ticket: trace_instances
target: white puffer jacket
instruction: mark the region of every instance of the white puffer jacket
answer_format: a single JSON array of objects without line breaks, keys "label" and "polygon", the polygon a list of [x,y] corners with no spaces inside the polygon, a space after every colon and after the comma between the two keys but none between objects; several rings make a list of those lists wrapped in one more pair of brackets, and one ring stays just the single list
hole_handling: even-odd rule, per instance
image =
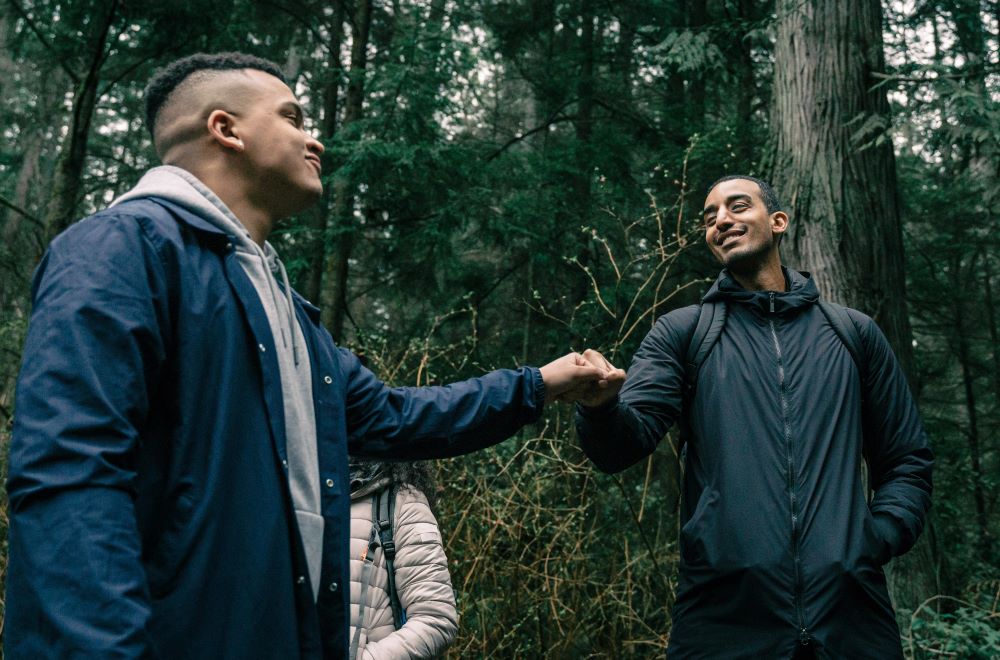
[{"label": "white puffer jacket", "polygon": [[[363,614],[364,619],[356,658],[360,660],[399,660],[432,658],[441,655],[454,640],[458,627],[456,603],[438,524],[423,493],[411,486],[397,486],[392,539],[396,544],[395,577],[398,596],[406,617],[405,624],[395,631],[387,588],[388,577],[381,547],[376,548]],[[352,493],[350,555],[351,641],[360,623],[358,617],[364,554],[367,549],[372,528],[372,500],[374,494],[388,485],[387,479],[379,479]]]}]

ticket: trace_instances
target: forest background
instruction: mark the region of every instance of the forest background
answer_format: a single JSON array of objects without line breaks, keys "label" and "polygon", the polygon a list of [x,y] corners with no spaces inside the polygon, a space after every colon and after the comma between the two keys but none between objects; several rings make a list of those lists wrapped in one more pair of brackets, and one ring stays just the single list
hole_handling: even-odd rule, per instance
[{"label": "forest background", "polygon": [[[909,657],[1000,657],[998,475],[1000,376],[997,306],[1000,266],[996,233],[1000,147],[999,3],[995,0],[514,0],[285,0],[261,1],[1,0],[0,17],[0,435],[6,456],[33,269],[52,236],[130,187],[156,161],[142,118],[142,88],[156,68],[190,52],[240,50],[281,63],[325,147],[325,194],[318,207],[281,224],[273,239],[299,291],[319,304],[331,333],[393,385],[441,384],[498,367],[543,363],[574,348],[596,347],[623,367],[658,315],[698,300],[719,270],[701,241],[700,212],[706,184],[727,173],[750,173],[772,180],[793,221],[782,249],[787,264],[814,273],[825,296],[871,314],[886,332],[909,376],[937,455],[934,507],[918,547],[887,569]],[[463,625],[451,657],[655,657],[667,645],[676,577],[678,517],[677,460],[668,441],[649,459],[617,476],[592,469],[574,441],[571,408],[557,404],[519,438],[477,455],[436,463],[438,505]],[[0,532],[6,549],[6,504],[1,505]]]}]

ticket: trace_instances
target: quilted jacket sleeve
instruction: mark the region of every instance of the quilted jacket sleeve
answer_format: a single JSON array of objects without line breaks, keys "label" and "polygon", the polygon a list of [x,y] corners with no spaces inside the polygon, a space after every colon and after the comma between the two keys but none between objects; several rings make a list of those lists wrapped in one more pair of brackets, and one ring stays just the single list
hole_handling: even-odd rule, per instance
[{"label": "quilted jacket sleeve", "polygon": [[158,369],[164,360],[164,277],[160,260],[135,219],[104,214],[83,220],[55,240],[36,273],[33,290],[33,309],[18,383],[16,412],[9,458],[10,534],[5,646],[8,658],[81,657],[108,658],[145,657],[151,652],[145,628],[150,609],[134,506],[135,459],[139,436],[137,428],[145,418]]},{"label": "quilted jacket sleeve", "polygon": [[405,625],[377,641],[368,641],[361,656],[373,660],[418,660],[440,656],[453,641],[458,629],[456,602],[439,527],[424,495],[415,489],[403,487],[397,492],[394,532],[397,549],[395,564],[396,583],[401,605],[406,614]]},{"label": "quilted jacket sleeve", "polygon": [[683,358],[698,312],[697,305],[673,311],[659,318],[638,349],[628,370],[626,380],[617,401],[598,408],[577,407],[576,428],[583,450],[599,469],[606,472],[619,472],[652,453],[681,412],[684,377]]},{"label": "quilted jacket sleeve", "polygon": [[873,320],[852,310],[856,323],[861,330],[867,358],[867,399],[864,410],[865,428],[865,455],[869,466],[874,496],[870,506],[878,531],[887,545],[887,556],[902,555],[913,545],[921,532],[931,503],[933,454],[904,374],[886,338]]}]

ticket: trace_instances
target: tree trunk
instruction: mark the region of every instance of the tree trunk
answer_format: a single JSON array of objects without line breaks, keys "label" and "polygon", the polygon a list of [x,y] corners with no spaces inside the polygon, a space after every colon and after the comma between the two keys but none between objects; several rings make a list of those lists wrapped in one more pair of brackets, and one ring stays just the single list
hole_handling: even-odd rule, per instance
[{"label": "tree trunk", "polygon": [[[955,346],[961,370],[967,416],[969,426],[966,435],[968,441],[977,532],[980,557],[987,561],[990,546],[983,480],[979,428],[974,378],[972,370],[969,340],[969,329],[966,322],[965,304],[960,295],[954,297]],[[956,277],[961,271],[961,264],[954,264]]]},{"label": "tree trunk", "polygon": [[[783,243],[788,265],[812,272],[824,297],[869,313],[881,326],[908,376],[913,379],[912,338],[906,307],[903,247],[892,142],[885,132],[889,125],[888,105],[883,88],[876,88],[871,72],[885,71],[881,4],[872,0],[778,0],[770,164],[772,181],[791,218],[790,230]],[[939,591],[929,544],[924,539],[908,554],[894,562],[892,586],[896,602],[913,607]]]},{"label": "tree trunk", "polygon": [[825,297],[871,314],[881,325],[908,375],[912,375],[911,332],[906,311],[902,233],[897,201],[895,164],[891,141],[884,131],[889,125],[888,106],[883,88],[873,89],[872,71],[885,71],[880,4],[867,0],[779,0],[775,59],[774,96],[772,123],[772,180],[793,221],[783,244],[790,265],[811,271]]},{"label": "tree trunk", "polygon": [[[575,172],[570,176],[569,189],[573,197],[568,206],[573,210],[577,221],[574,226],[589,224],[588,216],[591,206],[591,183],[593,167],[591,140],[593,129],[594,89],[595,14],[592,0],[581,0],[579,19],[580,23],[579,49],[580,65],[576,91],[577,95],[577,116],[574,125],[577,142],[575,146]],[[578,233],[579,248],[577,258],[580,265],[586,268],[591,264],[590,240]],[[589,289],[583,278],[578,278],[568,304],[573,305],[589,296]]]},{"label": "tree trunk", "polygon": [[1000,339],[992,290],[992,275],[989,255],[984,258],[984,270],[983,277],[985,312],[986,313],[991,343],[993,385],[997,408],[1000,410]]},{"label": "tree trunk", "polygon": [[[706,84],[705,79],[706,73],[701,71],[691,71],[685,93],[686,128],[689,134],[702,132],[706,123],[705,113],[706,109]],[[686,0],[684,3],[687,26],[692,32],[697,33],[705,29],[708,19],[707,0]]]},{"label": "tree trunk", "polygon": [[[328,48],[328,80],[322,90],[323,113],[320,125],[320,140],[330,140],[336,135],[339,109],[340,87],[342,72],[340,56],[345,15],[345,0],[335,2],[330,28],[331,36]],[[325,186],[321,199],[310,215],[310,242],[307,248],[309,265],[303,289],[305,297],[310,300],[319,301],[321,296],[323,277],[326,268],[327,248],[327,234],[330,212],[330,186]],[[322,158],[324,171],[330,171],[333,161],[327,153]]]},{"label": "tree trunk", "polygon": [[[751,44],[745,36],[732,45],[736,51],[734,61],[738,84],[736,110],[736,133],[733,151],[736,155],[737,162],[752,164],[757,156],[753,117],[753,102],[758,89],[755,83]],[[753,20],[753,3],[749,0],[739,0],[737,4],[737,19],[742,27]],[[740,34],[744,33],[741,27]]]},{"label": "tree trunk", "polygon": [[86,73],[79,82],[74,97],[69,131],[60,154],[52,187],[51,201],[44,219],[46,244],[74,221],[80,196],[82,175],[86,159],[90,128],[97,100],[100,71],[106,57],[105,48],[109,31],[117,13],[117,1],[113,0],[98,31],[91,43],[91,57]]},{"label": "tree trunk", "polygon": [[[347,290],[350,271],[350,261],[357,229],[354,217],[354,199],[352,184],[346,176],[338,174],[334,181],[334,209],[333,216],[337,225],[338,238],[335,259],[328,261],[326,265],[325,281],[322,290],[323,319],[334,339],[341,342],[347,311]],[[366,53],[368,44],[373,4],[372,0],[358,0],[352,26],[351,66],[345,102],[345,115],[341,127],[342,131],[347,129],[362,116],[364,85],[367,63]]]}]

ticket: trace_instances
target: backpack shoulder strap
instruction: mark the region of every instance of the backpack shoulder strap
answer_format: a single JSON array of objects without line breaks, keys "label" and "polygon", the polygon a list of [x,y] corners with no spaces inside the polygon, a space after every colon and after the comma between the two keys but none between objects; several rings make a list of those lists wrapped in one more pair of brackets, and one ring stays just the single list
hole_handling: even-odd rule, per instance
[{"label": "backpack shoulder strap", "polygon": [[684,361],[684,380],[682,396],[682,414],[678,421],[680,452],[679,457],[682,465],[685,461],[687,445],[693,434],[688,416],[695,392],[700,368],[717,341],[726,322],[727,310],[724,302],[709,302],[700,304],[697,319],[689,340]]},{"label": "backpack shoulder strap", "polygon": [[855,364],[864,387],[867,381],[867,365],[862,337],[859,329],[845,307],[838,304],[819,300],[818,305],[839,338],[848,350]]},{"label": "backpack shoulder strap", "polygon": [[367,593],[371,580],[371,576],[374,564],[375,550],[379,546],[378,533],[378,515],[382,491],[372,496],[372,525],[368,543],[360,558],[362,562],[361,585],[359,594],[358,617],[358,625],[355,630],[350,645],[350,660],[355,660],[358,652],[361,632],[365,625],[365,612],[367,601]]},{"label": "backpack shoulder strap", "polygon": [[685,371],[685,387],[689,394],[693,394],[701,366],[716,343],[726,322],[727,310],[724,302],[709,302],[700,304],[698,318],[692,336],[687,348],[684,367]]},{"label": "backpack shoulder strap", "polygon": [[383,491],[379,507],[376,525],[379,531],[379,537],[386,565],[388,582],[387,587],[395,630],[401,628],[406,619],[399,598],[395,582],[395,571],[394,562],[396,551],[393,535],[394,515],[396,492],[395,484],[391,484],[388,488]]}]

